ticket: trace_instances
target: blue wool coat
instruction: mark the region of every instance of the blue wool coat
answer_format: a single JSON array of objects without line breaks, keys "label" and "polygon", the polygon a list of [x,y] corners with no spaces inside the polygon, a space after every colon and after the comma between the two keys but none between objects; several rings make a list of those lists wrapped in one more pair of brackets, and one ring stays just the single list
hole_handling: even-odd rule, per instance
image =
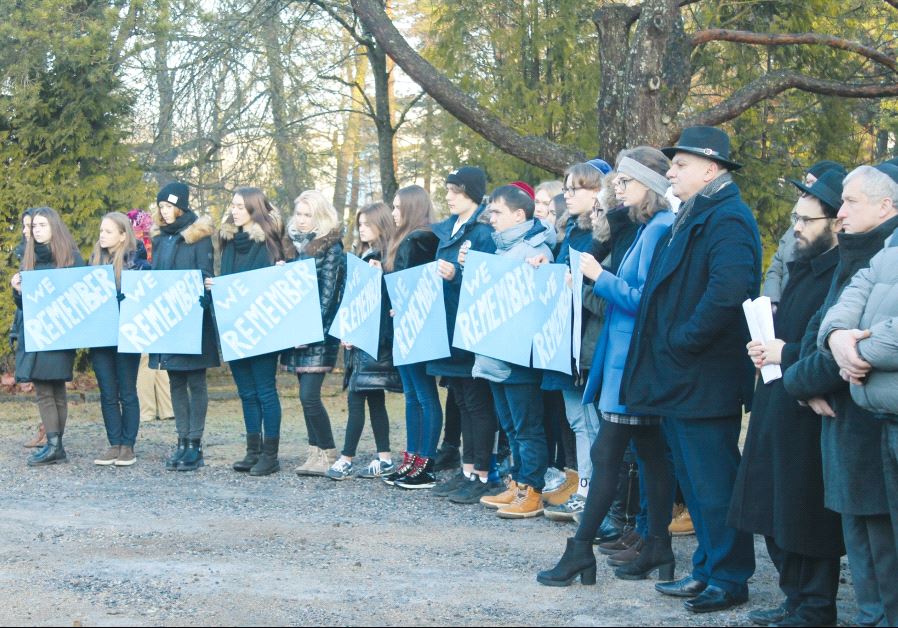
[{"label": "blue wool coat", "polygon": [[755,218],[742,200],[738,186],[732,181],[711,197],[701,196],[697,198],[691,214],[672,240],[669,233],[660,240],[645,287],[621,382],[620,403],[635,415],[658,415],[685,419],[721,417],[741,415],[743,405],[749,406],[753,389],[754,368],[744,348],[749,336],[741,304],[745,299],[758,297],[761,271],[761,242]]},{"label": "blue wool coat", "polygon": [[594,354],[584,395],[584,403],[599,402],[599,410],[627,415],[630,411],[619,402],[621,381],[644,287],[658,242],[668,233],[675,216],[669,211],[662,211],[655,214],[647,224],[641,228],[636,239],[625,255],[616,275],[607,271],[600,274],[593,287],[594,294],[605,299],[608,305],[605,315],[605,323]]},{"label": "blue wool coat", "polygon": [[453,336],[463,275],[463,270],[458,261],[459,251],[466,240],[471,242],[470,250],[491,253],[496,252],[496,245],[492,237],[493,228],[482,220],[485,215],[486,206],[482,204],[454,235],[452,231],[458,218],[454,215],[432,226],[433,233],[439,240],[435,259],[448,261],[456,266],[456,274],[452,281],[443,281],[443,289],[446,312],[446,320],[451,353],[450,357],[428,363],[426,369],[428,375],[470,378],[475,354],[452,346]]}]

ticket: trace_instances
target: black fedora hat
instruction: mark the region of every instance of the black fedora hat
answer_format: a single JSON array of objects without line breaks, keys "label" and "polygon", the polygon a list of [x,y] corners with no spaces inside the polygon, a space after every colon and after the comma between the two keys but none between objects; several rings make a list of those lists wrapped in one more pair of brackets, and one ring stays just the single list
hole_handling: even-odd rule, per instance
[{"label": "black fedora hat", "polygon": [[701,126],[684,128],[676,146],[663,148],[661,150],[667,157],[672,159],[676,153],[683,152],[692,154],[721,163],[729,170],[735,171],[743,166],[729,159],[730,147],[730,141],[728,135],[723,131],[715,127]]},{"label": "black fedora hat", "polygon": [[804,183],[797,180],[791,180],[789,181],[803,192],[815,198],[828,206],[834,210],[838,210],[841,207],[844,175],[837,170],[833,169],[824,171],[817,180],[810,186],[805,185]]}]

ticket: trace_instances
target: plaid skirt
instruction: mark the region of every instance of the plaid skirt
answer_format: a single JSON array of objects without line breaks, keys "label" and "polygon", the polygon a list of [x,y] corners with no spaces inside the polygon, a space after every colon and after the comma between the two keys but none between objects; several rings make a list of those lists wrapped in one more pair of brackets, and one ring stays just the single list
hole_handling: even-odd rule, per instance
[{"label": "plaid skirt", "polygon": [[654,415],[642,416],[630,415],[606,412],[602,412],[602,419],[610,423],[635,426],[660,426],[662,417]]}]

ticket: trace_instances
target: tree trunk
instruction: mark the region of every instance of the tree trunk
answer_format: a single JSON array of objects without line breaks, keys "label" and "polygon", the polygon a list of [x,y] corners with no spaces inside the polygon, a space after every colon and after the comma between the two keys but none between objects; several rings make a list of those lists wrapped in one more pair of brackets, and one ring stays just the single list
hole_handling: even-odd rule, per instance
[{"label": "tree trunk", "polygon": [[394,142],[395,130],[393,125],[390,104],[389,76],[387,66],[387,58],[380,45],[367,47],[367,54],[373,76],[375,88],[375,125],[378,141],[379,169],[382,197],[385,202],[390,206],[398,187],[395,172],[395,165]]},{"label": "tree trunk", "polygon": [[159,188],[172,181],[171,169],[174,164],[175,152],[173,145],[173,129],[174,89],[171,71],[168,67],[168,51],[170,40],[170,13],[168,0],[157,0],[158,11],[154,31],[154,70],[157,86],[159,108],[155,135],[152,148],[155,176]]},{"label": "tree trunk", "polygon": [[347,195],[349,188],[350,171],[355,162],[355,155],[358,150],[358,143],[363,115],[360,104],[363,100],[362,91],[366,79],[367,67],[366,56],[356,55],[354,64],[348,66],[347,79],[352,85],[349,95],[349,106],[343,108],[352,110],[345,117],[343,140],[338,153],[334,198],[334,205],[337,210],[338,214],[343,214],[347,208]]}]

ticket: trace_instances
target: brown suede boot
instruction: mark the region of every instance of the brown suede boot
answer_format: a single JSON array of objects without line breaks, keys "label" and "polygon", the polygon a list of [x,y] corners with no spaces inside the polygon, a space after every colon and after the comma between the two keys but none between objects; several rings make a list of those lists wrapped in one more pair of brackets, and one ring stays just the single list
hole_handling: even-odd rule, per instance
[{"label": "brown suede boot", "polygon": [[26,448],[31,448],[42,447],[47,444],[46,435],[46,431],[42,422],[39,425],[38,433],[28,442],[23,446]]},{"label": "brown suede boot", "polygon": [[515,499],[509,504],[498,509],[497,514],[500,518],[515,519],[528,518],[538,516],[543,514],[544,510],[541,492],[528,485],[522,484],[518,484],[518,490]]},{"label": "brown suede boot", "polygon": [[691,519],[691,515],[685,505],[676,504],[674,507],[672,519],[668,529],[672,536],[687,536],[695,534],[694,527]]},{"label": "brown suede boot", "polygon": [[555,490],[543,492],[542,497],[545,503],[554,506],[560,505],[566,503],[569,498],[578,490],[579,484],[579,476],[577,472],[571,469],[565,469],[566,478],[563,484]]},{"label": "brown suede boot", "polygon": [[298,475],[310,475],[309,471],[320,466],[321,455],[320,454],[321,450],[316,446],[309,445],[307,453],[307,457],[304,463],[295,469],[295,473]]},{"label": "brown suede boot", "polygon": [[114,465],[119,456],[121,447],[117,445],[109,447],[106,452],[93,461],[95,465],[104,466],[109,466]]},{"label": "brown suede boot", "polygon": [[616,540],[603,543],[598,545],[599,552],[609,556],[625,550],[629,548],[641,539],[640,535],[633,529],[632,528]]},{"label": "brown suede boot", "polygon": [[480,504],[492,509],[497,509],[510,504],[514,501],[518,491],[517,483],[513,480],[510,480],[505,491],[497,495],[490,496],[488,495],[480,498]]}]

